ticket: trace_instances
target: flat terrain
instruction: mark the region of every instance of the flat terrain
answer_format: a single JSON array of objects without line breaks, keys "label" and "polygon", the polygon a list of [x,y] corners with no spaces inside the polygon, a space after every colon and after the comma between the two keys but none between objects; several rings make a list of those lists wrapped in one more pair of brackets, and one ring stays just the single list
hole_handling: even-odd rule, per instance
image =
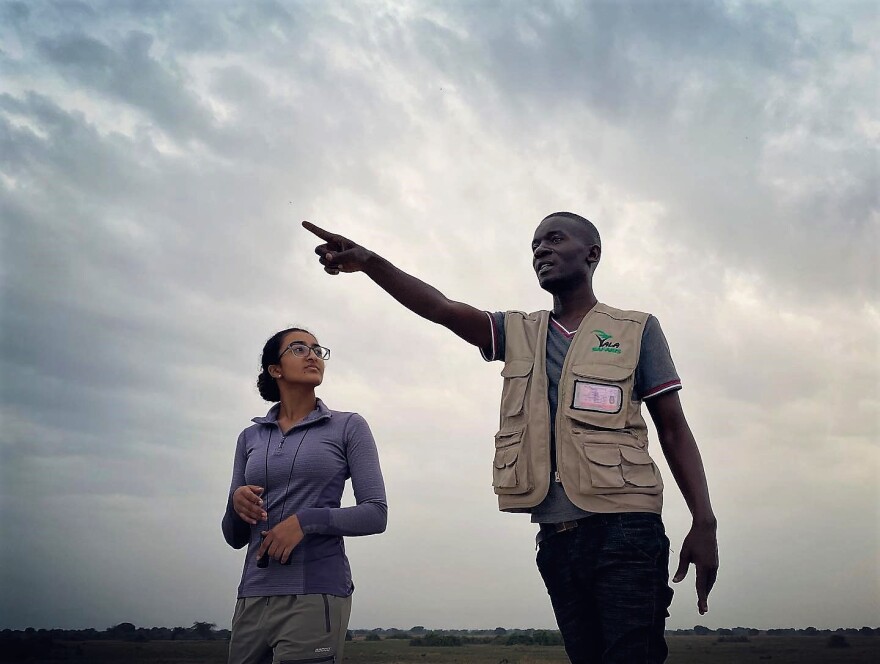
[{"label": "flat terrain", "polygon": [[[880,636],[846,636],[850,648],[829,648],[827,635],[813,636],[755,636],[745,643],[719,643],[716,636],[672,636],[668,638],[670,653],[668,664],[751,664],[873,664],[880,661]],[[562,647],[479,645],[438,648],[412,647],[406,640],[384,640],[379,642],[355,641],[346,644],[345,664],[568,664]],[[92,641],[88,642],[56,642],[53,650],[42,658],[21,660],[36,664],[59,664],[63,662],[80,662],[84,664],[226,664],[226,641],[157,641],[142,643]],[[0,661],[9,661],[1,652]]]}]

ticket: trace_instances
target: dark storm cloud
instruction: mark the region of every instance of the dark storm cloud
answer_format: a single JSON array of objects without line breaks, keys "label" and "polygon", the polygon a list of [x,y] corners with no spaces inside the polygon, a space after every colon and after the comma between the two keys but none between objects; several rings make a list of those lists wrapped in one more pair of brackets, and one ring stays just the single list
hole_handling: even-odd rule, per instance
[{"label": "dark storm cloud", "polygon": [[[223,343],[224,328],[202,342],[195,342],[190,322],[180,311],[204,316],[208,325],[225,312],[222,300],[204,312],[202,292],[213,277],[215,286],[228,282],[227,298],[238,283],[212,260],[221,244],[229,247],[226,256],[247,256],[247,244],[238,242],[234,232],[225,233],[208,250],[203,239],[212,226],[204,201],[193,202],[189,217],[169,213],[168,198],[184,198],[178,195],[197,182],[143,142],[119,135],[101,136],[80,114],[68,113],[44,97],[30,93],[23,101],[4,96],[0,104],[13,118],[26,119],[28,126],[19,128],[5,118],[0,123],[0,135],[14,186],[0,188],[0,199],[5,221],[4,258],[7,274],[3,286],[4,319],[3,352],[6,381],[2,385],[4,403],[67,439],[66,452],[100,456],[110,450],[124,454],[110,431],[138,431],[158,443],[182,423],[174,396],[155,387],[172,381],[174,371],[189,365],[210,364]],[[27,454],[58,451],[58,446],[18,447]],[[202,262],[200,279],[192,278],[193,259]],[[259,264],[251,272],[259,275]]]},{"label": "dark storm cloud", "polygon": [[[501,93],[507,104],[513,99],[537,113],[575,106],[587,108],[614,123],[630,122],[640,117],[661,118],[673,110],[678,88],[694,73],[713,67],[771,71],[787,68],[801,48],[797,26],[793,13],[782,7],[744,5],[736,9],[720,2],[622,3],[607,2],[579,3],[467,3],[467,11],[448,10],[445,16],[461,30],[443,30],[434,21],[413,21],[423,47],[441,69],[448,64],[455,66],[462,49],[475,56],[481,72]],[[481,79],[475,78],[467,82],[477,87]],[[455,52],[456,58],[443,56]]]},{"label": "dark storm cloud", "polygon": [[98,40],[82,35],[63,35],[50,39],[43,39],[38,42],[37,49],[60,73],[86,89],[92,89],[142,110],[165,130],[180,138],[200,136],[212,126],[213,120],[187,88],[187,83],[174,69],[161,66],[150,54],[154,37],[142,32],[130,32],[115,49]]}]

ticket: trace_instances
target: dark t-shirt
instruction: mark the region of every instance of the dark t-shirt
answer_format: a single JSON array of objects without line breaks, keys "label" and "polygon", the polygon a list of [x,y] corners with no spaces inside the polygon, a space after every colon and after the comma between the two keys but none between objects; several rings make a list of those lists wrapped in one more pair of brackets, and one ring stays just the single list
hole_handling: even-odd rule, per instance
[{"label": "dark t-shirt", "polygon": [[[551,479],[549,493],[542,502],[531,510],[531,521],[537,523],[554,523],[579,519],[591,514],[574,505],[567,497],[561,484],[555,480],[556,461],[555,446],[555,425],[558,397],[558,386],[561,376],[563,364],[576,330],[568,331],[551,316],[546,343],[546,364],[548,383],[548,400],[550,408],[551,438]],[[639,360],[636,368],[633,400],[647,400],[666,392],[681,389],[681,383],[672,360],[668,345],[658,320],[653,316],[649,316],[643,332]],[[487,361],[504,360],[506,347],[503,312],[488,313],[493,329],[493,348],[480,350]]]}]

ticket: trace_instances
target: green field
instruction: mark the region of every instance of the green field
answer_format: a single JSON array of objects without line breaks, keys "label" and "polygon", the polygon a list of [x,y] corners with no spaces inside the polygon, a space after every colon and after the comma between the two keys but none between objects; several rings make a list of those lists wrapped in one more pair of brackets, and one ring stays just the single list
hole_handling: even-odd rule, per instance
[{"label": "green field", "polygon": [[[828,648],[828,636],[756,636],[744,643],[720,643],[717,636],[674,636],[668,637],[670,652],[668,664],[759,664],[873,664],[880,661],[880,636],[847,635],[848,648]],[[345,664],[564,664],[568,661],[561,647],[480,645],[439,648],[413,647],[405,640],[386,640],[375,642],[356,640],[346,644]],[[25,660],[33,664],[59,664],[63,662],[79,662],[92,664],[225,664],[226,641],[157,641],[141,643],[106,641],[66,642],[61,641],[43,658]],[[0,653],[0,661],[11,661],[6,659]]]}]

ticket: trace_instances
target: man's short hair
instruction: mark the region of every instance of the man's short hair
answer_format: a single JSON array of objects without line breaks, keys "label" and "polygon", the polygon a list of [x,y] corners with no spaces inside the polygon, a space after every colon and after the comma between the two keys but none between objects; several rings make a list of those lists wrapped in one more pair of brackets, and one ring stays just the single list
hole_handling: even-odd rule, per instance
[{"label": "man's short hair", "polygon": [[591,244],[597,245],[601,247],[601,239],[598,230],[592,222],[585,218],[575,213],[564,211],[560,211],[547,215],[542,221],[552,217],[561,217],[571,219],[583,224],[585,232],[584,238]]}]

